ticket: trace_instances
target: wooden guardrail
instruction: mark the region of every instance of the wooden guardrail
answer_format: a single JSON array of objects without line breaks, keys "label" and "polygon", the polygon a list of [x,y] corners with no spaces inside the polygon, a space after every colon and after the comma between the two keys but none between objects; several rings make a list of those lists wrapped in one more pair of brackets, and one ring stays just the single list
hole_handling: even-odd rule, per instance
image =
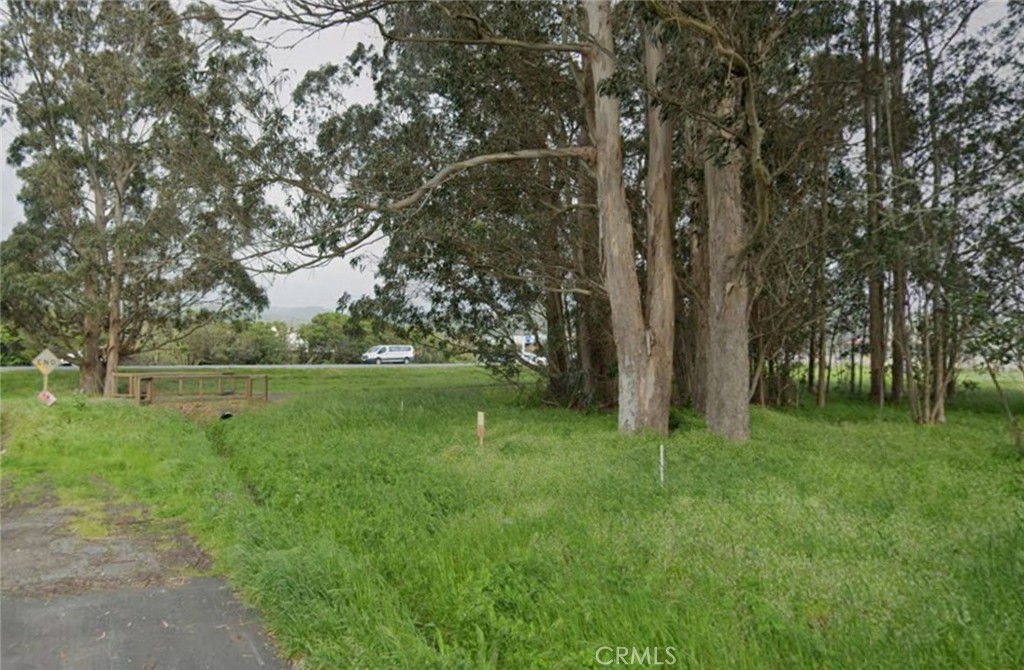
[{"label": "wooden guardrail", "polygon": [[267,375],[237,375],[229,372],[221,373],[167,373],[133,372],[131,373],[114,373],[115,385],[114,397],[131,399],[140,404],[151,404],[157,397],[178,400],[194,399],[205,400],[232,398],[243,396],[246,401],[252,401],[254,394],[254,386],[262,380],[262,401],[269,401],[269,379]]}]

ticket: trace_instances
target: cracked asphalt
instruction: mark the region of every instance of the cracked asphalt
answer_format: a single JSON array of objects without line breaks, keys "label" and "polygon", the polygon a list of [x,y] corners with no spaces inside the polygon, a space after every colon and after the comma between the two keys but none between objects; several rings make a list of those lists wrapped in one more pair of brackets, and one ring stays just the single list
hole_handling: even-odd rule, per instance
[{"label": "cracked asphalt", "polygon": [[43,494],[29,503],[8,504],[5,498],[0,513],[0,665],[6,670],[112,670],[202,670],[284,670],[290,666],[278,657],[255,612],[242,603],[223,580],[208,576],[209,558],[175,524],[147,519],[144,510],[110,506],[91,514],[89,521],[106,529],[96,537],[85,537],[73,527],[85,513],[60,505],[54,496]]}]

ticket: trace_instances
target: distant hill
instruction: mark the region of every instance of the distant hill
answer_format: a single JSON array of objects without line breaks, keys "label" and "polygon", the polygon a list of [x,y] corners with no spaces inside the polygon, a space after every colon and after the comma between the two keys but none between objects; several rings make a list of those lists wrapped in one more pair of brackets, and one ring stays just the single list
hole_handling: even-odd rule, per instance
[{"label": "distant hill", "polygon": [[267,322],[281,321],[291,326],[301,325],[310,322],[315,315],[325,312],[330,312],[335,311],[331,308],[314,306],[302,307],[279,307],[271,306],[261,314],[260,319]]}]

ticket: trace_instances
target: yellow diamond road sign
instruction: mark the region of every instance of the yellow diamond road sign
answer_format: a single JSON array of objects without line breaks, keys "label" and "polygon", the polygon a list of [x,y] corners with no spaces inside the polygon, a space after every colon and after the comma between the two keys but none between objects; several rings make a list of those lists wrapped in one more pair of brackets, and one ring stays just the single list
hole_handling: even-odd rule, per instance
[{"label": "yellow diamond road sign", "polygon": [[44,375],[49,375],[52,371],[54,369],[60,365],[60,361],[56,355],[52,353],[49,349],[46,349],[33,359],[33,365]]}]

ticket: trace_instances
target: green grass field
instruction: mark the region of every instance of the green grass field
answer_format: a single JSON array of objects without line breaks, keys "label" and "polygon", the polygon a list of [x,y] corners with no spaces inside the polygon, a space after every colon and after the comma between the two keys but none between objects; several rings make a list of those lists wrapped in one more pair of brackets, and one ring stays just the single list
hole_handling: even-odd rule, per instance
[{"label": "green grass field", "polygon": [[[542,407],[473,369],[370,368],[273,373],[271,391],[288,397],[231,419],[198,426],[171,409],[76,398],[73,373],[53,374],[51,386],[62,400],[48,410],[29,398],[40,387],[37,374],[3,374],[4,472],[14,496],[29,496],[41,480],[55,488],[66,502],[85,504],[113,493],[147,503],[156,516],[182,518],[243,596],[262,612],[284,656],[304,659],[306,669],[363,668],[602,668],[619,646],[642,653],[617,667],[736,668],[1024,668],[1024,462],[1015,453],[996,397],[985,388],[956,396],[946,426],[916,427],[901,409],[877,410],[850,400],[825,409],[753,410],[751,444],[734,446],[708,436],[696,414],[684,413],[683,426],[668,439],[618,436],[614,414],[585,415]],[[476,411],[487,411],[487,446],[476,446]],[[667,482],[658,481],[658,445],[667,448]],[[1019,383],[1010,388],[1017,413],[1024,413],[1024,393]]]}]

